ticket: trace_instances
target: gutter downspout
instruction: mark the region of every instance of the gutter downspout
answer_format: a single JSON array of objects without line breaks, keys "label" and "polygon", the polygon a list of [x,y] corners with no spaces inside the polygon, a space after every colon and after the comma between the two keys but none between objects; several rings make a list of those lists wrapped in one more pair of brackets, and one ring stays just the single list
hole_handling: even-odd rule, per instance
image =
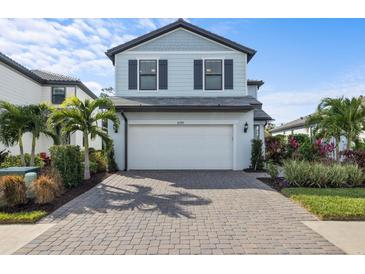
[{"label": "gutter downspout", "polygon": [[124,130],[125,144],[125,158],[124,171],[127,171],[128,169],[128,120],[124,112],[122,110],[121,114],[124,120],[125,124]]}]

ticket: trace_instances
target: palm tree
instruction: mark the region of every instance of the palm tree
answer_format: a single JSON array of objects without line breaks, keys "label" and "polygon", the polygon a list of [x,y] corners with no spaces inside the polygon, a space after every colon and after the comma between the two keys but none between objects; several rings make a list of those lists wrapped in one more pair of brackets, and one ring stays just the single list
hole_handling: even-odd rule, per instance
[{"label": "palm tree", "polygon": [[35,154],[36,140],[39,139],[41,133],[47,136],[53,138],[54,144],[58,144],[58,140],[59,138],[55,131],[51,127],[47,126],[47,122],[48,118],[51,113],[51,108],[46,104],[42,103],[37,105],[30,105],[26,106],[29,114],[28,126],[26,130],[30,132],[32,135],[31,151],[30,166],[34,165]]},{"label": "palm tree", "polygon": [[326,98],[322,100],[318,107],[317,114],[316,113],[318,123],[317,128],[322,128],[322,131],[326,131],[328,136],[332,135],[339,140],[340,136],[345,136],[347,140],[347,149],[350,149],[352,144],[358,137],[365,128],[365,104],[363,99],[360,95],[358,98],[354,97],[350,99],[348,98]]},{"label": "palm tree", "polygon": [[23,106],[18,106],[4,101],[0,101],[0,141],[8,147],[17,144],[19,145],[21,163],[24,167],[25,165],[24,148],[22,139],[23,135],[27,130],[28,124],[29,112],[27,108]]},{"label": "palm tree", "polygon": [[339,161],[339,147],[340,139],[342,134],[342,130],[335,115],[331,111],[331,109],[323,109],[319,108],[315,114],[311,115],[308,119],[306,123],[308,127],[312,127],[312,132],[313,136],[315,136],[329,140],[329,139],[334,138],[335,140],[336,148],[335,146],[336,152],[336,160]]},{"label": "palm tree", "polygon": [[[106,98],[99,98],[92,100],[87,99],[83,101],[76,97],[70,97],[65,100],[60,109],[55,109],[51,116],[51,121],[56,124],[62,125],[62,134],[71,134],[77,131],[83,132],[84,148],[84,179],[90,179],[89,146],[89,136],[93,139],[97,136],[101,137],[104,142],[110,147],[112,141],[106,132],[98,126],[98,122],[107,119],[112,121],[116,130],[119,126],[119,120],[116,114],[114,106],[110,99]],[[98,109],[107,109],[104,111],[98,111]]]}]

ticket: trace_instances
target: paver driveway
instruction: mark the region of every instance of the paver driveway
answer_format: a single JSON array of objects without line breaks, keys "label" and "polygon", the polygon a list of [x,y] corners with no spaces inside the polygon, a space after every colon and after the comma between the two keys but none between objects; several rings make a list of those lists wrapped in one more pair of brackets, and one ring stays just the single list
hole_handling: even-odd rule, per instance
[{"label": "paver driveway", "polygon": [[140,171],[114,174],[96,187],[57,210],[53,215],[41,222],[56,222],[57,224],[25,246],[18,250],[15,254],[337,254],[343,252],[306,226],[301,221],[317,220],[313,216],[280,194],[255,179],[254,175],[242,172],[224,171]]}]

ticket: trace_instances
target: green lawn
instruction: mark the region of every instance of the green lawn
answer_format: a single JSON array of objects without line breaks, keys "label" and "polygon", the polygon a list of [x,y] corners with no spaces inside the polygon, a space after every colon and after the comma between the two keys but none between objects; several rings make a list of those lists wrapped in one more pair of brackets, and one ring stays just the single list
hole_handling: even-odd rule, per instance
[{"label": "green lawn", "polygon": [[365,188],[328,188],[324,189],[312,188],[283,188],[282,193],[300,204],[321,219],[326,220],[365,220]]},{"label": "green lawn", "polygon": [[46,215],[47,215],[47,212],[43,211],[31,211],[33,212],[28,212],[8,213],[0,212],[0,224],[11,224],[30,223],[34,223]]}]

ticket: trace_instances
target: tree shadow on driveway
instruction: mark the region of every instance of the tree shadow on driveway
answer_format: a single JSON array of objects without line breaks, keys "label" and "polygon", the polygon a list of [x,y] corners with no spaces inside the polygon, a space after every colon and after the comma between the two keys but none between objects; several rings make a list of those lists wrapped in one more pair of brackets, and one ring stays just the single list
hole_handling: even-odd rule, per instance
[{"label": "tree shadow on driveway", "polygon": [[106,213],[111,210],[122,211],[133,210],[145,212],[156,212],[171,217],[180,218],[178,217],[194,218],[194,214],[187,208],[190,206],[199,206],[211,204],[211,200],[190,193],[177,191],[172,193],[160,194],[153,193],[153,188],[149,186],[138,185],[134,184],[123,185],[123,188],[102,183],[94,189],[92,191],[89,195],[78,201],[74,201],[75,204],[69,207],[68,213],[83,214]]}]

